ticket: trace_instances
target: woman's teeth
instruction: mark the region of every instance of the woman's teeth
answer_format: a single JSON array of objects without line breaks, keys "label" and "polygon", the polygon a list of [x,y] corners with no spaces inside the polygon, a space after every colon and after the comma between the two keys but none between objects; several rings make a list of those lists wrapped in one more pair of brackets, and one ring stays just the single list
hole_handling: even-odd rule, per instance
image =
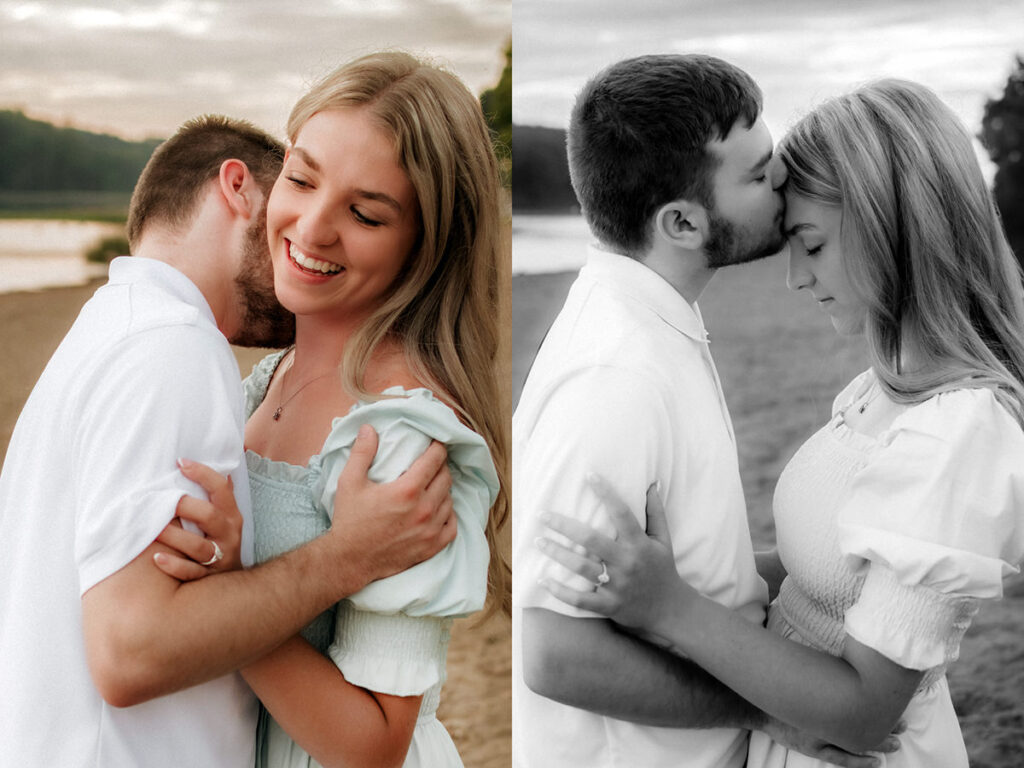
[{"label": "woman's teeth", "polygon": [[325,274],[334,274],[342,271],[342,266],[313,258],[304,254],[293,244],[289,244],[289,254],[292,260],[300,266],[308,270]]}]

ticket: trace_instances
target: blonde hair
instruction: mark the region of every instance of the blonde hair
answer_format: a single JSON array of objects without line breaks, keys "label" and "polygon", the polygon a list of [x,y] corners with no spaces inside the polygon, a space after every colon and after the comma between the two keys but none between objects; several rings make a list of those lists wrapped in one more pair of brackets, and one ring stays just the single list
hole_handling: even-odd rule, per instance
[{"label": "blonde hair", "polygon": [[985,387],[993,389],[998,400],[1024,425],[1024,292],[1020,268],[1008,244],[995,207],[980,170],[968,132],[948,106],[926,87],[912,82],[890,79],[878,81],[821,105],[804,118],[782,140],[778,151],[788,170],[787,189],[819,202],[841,208],[843,265],[855,290],[867,305],[866,333],[872,364],[885,391],[897,402],[915,403],[952,389]]},{"label": "blonde hair", "polygon": [[509,463],[507,406],[500,382],[500,337],[503,326],[508,243],[502,226],[499,173],[491,136],[478,101],[455,75],[402,52],[376,52],[351,61],[326,76],[297,102],[286,127],[292,144],[306,121],[322,110],[351,107],[368,110],[379,126],[394,139],[398,160],[417,192],[423,228],[417,245],[389,296],[346,345],[342,368],[346,388],[361,398],[375,398],[363,386],[366,369],[376,349],[387,337],[399,340],[414,375],[455,409],[466,423],[486,439],[501,482],[501,490],[488,518],[487,535],[491,553],[488,581],[489,614],[498,607],[510,614],[510,569],[497,537],[509,517]]}]

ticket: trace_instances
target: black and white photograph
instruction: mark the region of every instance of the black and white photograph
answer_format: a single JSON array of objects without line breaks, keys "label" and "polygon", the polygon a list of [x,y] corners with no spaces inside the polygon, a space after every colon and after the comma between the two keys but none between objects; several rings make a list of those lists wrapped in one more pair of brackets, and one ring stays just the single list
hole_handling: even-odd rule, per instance
[{"label": "black and white photograph", "polygon": [[1024,114],[1024,7],[1018,2],[729,2],[521,2],[515,9],[513,287],[517,407],[513,420],[513,763],[517,766],[1016,766],[1024,755],[1022,534],[1024,321],[1018,259],[1024,252],[1020,135]]}]

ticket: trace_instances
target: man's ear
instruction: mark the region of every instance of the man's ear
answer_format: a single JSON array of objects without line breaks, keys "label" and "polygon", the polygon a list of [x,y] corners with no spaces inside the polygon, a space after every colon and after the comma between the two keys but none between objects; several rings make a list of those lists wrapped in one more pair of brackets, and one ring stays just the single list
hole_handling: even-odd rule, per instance
[{"label": "man's ear", "polygon": [[655,236],[678,248],[689,250],[697,250],[704,246],[709,230],[709,219],[707,211],[703,206],[686,200],[675,200],[661,206],[657,211],[654,218],[654,232]]},{"label": "man's ear", "polygon": [[237,215],[247,219],[251,218],[259,212],[262,199],[262,193],[245,163],[237,159],[228,159],[221,164],[218,179],[220,192],[227,206]]}]

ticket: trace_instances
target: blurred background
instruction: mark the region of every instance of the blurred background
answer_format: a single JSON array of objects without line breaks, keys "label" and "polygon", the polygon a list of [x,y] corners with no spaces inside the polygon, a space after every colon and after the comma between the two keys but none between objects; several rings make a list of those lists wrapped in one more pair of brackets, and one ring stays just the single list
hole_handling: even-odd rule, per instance
[{"label": "blurred background", "polygon": [[[647,53],[706,53],[726,59],[746,69],[764,90],[764,117],[775,139],[816,103],[879,77],[894,76],[922,82],[938,92],[976,137],[977,158],[995,193],[1008,232],[1019,256],[1024,256],[1024,70],[1024,2],[1020,0],[860,0],[854,4],[812,0],[557,0],[514,0],[513,201],[513,382],[520,388],[538,346],[585,257],[589,235],[569,184],[564,133],[575,94],[589,77],[616,60]],[[771,499],[778,474],[801,443],[829,418],[833,398],[852,377],[868,366],[862,340],[837,338],[830,323],[807,296],[794,295],[785,286],[786,258],[782,256],[720,271],[699,301],[735,427],[752,534],[758,547],[774,544]],[[1004,601],[983,608],[967,636],[949,678],[974,768],[1012,768],[1024,754],[1024,658],[1019,639],[1024,633],[1024,583],[1018,578],[1007,581]]]},{"label": "blurred background", "polygon": [[[213,0],[0,0],[0,343],[5,359],[0,369],[0,458],[4,455],[16,419],[38,375],[84,303],[105,276],[107,259],[128,252],[122,228],[134,182],[154,147],[188,118],[207,112],[246,119],[283,139],[290,107],[312,82],[350,58],[382,48],[400,48],[432,59],[454,71],[481,100],[494,129],[508,176],[508,145],[511,123],[511,0],[306,0],[300,3]],[[479,627],[466,620],[455,623],[449,654],[448,678],[439,715],[453,736],[467,766],[502,768],[510,763],[509,625],[501,616]],[[264,351],[236,350],[241,372],[247,373]]]}]

